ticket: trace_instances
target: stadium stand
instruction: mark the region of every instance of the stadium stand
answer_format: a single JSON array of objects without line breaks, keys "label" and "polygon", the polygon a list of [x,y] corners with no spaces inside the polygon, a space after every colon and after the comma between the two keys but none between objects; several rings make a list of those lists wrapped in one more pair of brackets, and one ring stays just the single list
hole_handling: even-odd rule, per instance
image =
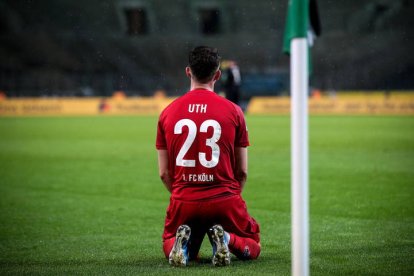
[{"label": "stadium stand", "polygon": [[[0,90],[5,92],[8,97],[37,96],[109,96],[115,91],[123,91],[129,96],[148,96],[162,88],[170,96],[178,95],[187,89],[185,77],[181,69],[188,50],[198,44],[216,45],[224,56],[238,61],[245,81],[242,92],[245,99],[253,95],[278,95],[287,90],[288,59],[281,51],[284,22],[287,1],[199,1],[183,0],[172,3],[160,0],[123,1],[108,0],[74,1],[67,0],[21,1],[5,0],[0,2]],[[414,3],[404,0],[382,0],[336,1],[321,0],[318,2],[322,26],[322,34],[313,48],[313,65],[315,69],[311,84],[323,90],[372,89],[413,89],[414,56],[411,52],[413,48]]]}]

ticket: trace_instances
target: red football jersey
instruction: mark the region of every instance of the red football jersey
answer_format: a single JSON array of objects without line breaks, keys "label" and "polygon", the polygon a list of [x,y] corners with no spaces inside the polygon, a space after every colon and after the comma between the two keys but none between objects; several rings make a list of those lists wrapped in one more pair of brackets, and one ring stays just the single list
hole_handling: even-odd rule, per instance
[{"label": "red football jersey", "polygon": [[164,109],[159,118],[156,142],[156,149],[167,149],[169,169],[173,177],[172,192],[172,198],[180,200],[202,200],[237,194],[241,193],[240,184],[234,177],[235,163],[235,147],[247,147],[249,144],[247,128],[242,110],[238,106],[213,92],[205,89],[195,89],[177,99]]}]

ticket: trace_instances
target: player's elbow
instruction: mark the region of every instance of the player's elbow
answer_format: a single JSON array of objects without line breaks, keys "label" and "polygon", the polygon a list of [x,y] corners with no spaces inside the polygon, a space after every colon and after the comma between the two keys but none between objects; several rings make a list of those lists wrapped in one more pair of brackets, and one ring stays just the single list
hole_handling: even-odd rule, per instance
[{"label": "player's elbow", "polygon": [[162,182],[167,183],[168,183],[168,182],[170,178],[170,177],[167,171],[163,171],[165,172],[160,172],[159,177],[160,175],[160,180],[161,178]]},{"label": "player's elbow", "polygon": [[172,179],[168,172],[168,171],[164,173],[160,173],[160,177],[163,183],[167,189],[171,194],[172,190]]},{"label": "player's elbow", "polygon": [[246,182],[247,178],[247,170],[241,170],[237,171],[237,172],[235,176],[238,181],[242,183]]}]

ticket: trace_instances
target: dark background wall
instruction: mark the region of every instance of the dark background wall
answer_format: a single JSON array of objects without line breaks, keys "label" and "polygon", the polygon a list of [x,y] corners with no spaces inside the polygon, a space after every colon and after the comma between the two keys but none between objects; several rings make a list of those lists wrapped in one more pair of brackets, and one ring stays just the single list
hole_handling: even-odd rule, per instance
[{"label": "dark background wall", "polygon": [[[184,74],[188,51],[196,45],[205,44],[218,47],[223,58],[238,60],[244,79],[244,94],[280,94],[288,89],[289,59],[281,53],[287,1],[265,0],[227,0],[177,0],[173,1],[155,0],[90,0],[86,1],[64,0],[0,0],[0,89],[10,96],[101,96],[110,95],[117,90],[125,91],[129,95],[151,95],[156,89],[165,89],[169,95],[183,94],[189,85]],[[312,50],[313,68],[312,85],[324,90],[369,89],[414,89],[414,2],[406,0],[319,0],[318,4],[323,36],[318,38]]]}]

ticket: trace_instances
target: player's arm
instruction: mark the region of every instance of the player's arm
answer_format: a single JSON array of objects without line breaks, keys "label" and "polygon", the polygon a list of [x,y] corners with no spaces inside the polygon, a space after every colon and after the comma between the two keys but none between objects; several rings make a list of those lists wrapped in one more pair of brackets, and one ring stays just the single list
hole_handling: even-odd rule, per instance
[{"label": "player's arm", "polygon": [[247,149],[247,147],[235,147],[235,155],[236,165],[235,176],[236,180],[240,183],[241,189],[242,192],[247,179],[248,158]]},{"label": "player's arm", "polygon": [[162,181],[167,189],[171,194],[172,191],[172,180],[173,180],[169,172],[168,167],[168,155],[167,150],[158,150],[158,160],[159,174]]}]

